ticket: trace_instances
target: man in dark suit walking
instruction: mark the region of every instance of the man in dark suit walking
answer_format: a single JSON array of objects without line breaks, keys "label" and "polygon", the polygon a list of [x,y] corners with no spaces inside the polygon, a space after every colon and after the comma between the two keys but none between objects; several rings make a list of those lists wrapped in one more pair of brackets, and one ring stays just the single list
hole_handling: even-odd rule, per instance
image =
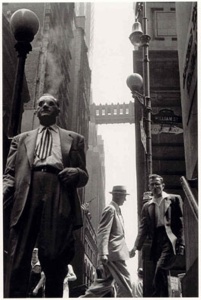
[{"label": "man in dark suit walking", "polygon": [[153,260],[155,268],[155,272],[153,282],[154,292],[152,296],[155,297],[168,297],[168,290],[167,273],[172,266],[176,258],[176,254],[180,255],[184,255],[184,244],[182,210],[182,198],[178,195],[172,194],[168,194],[163,191],[165,185],[162,177],[156,174],[152,174],[149,178],[149,186],[152,193],[151,199],[143,205],[141,216],[141,221],[137,237],[133,248],[130,252],[130,257],[136,256],[135,255],[136,250],[141,250],[144,242],[147,236],[151,237],[152,241],[150,257]]},{"label": "man in dark suit walking", "polygon": [[27,292],[31,263],[31,259],[33,248],[37,246],[39,259],[46,278],[46,282],[45,297],[62,297],[63,291],[63,281],[67,272],[66,267],[72,259],[75,252],[73,230],[80,228],[82,225],[82,218],[80,204],[77,191],[77,188],[85,186],[88,180],[88,174],[86,169],[86,165],[84,145],[84,138],[80,135],[74,132],[65,130],[56,125],[56,119],[60,111],[58,99],[49,94],[45,94],[37,101],[37,115],[40,121],[40,126],[34,130],[22,133],[13,138],[11,144],[4,176],[4,202],[13,194],[13,206],[11,214],[10,231],[8,250],[8,258],[5,291],[5,297],[12,298],[19,298],[27,297]]},{"label": "man in dark suit walking", "polygon": [[112,294],[114,295],[114,285],[116,282],[117,288],[117,292],[116,290],[117,297],[133,297],[132,292],[132,285],[130,280],[130,276],[125,260],[129,259],[129,252],[125,241],[125,237],[123,220],[120,208],[126,200],[126,195],[128,195],[124,186],[114,186],[112,193],[111,191],[113,197],[111,203],[104,208],[100,222],[97,235],[98,252],[99,256],[100,265],[98,269],[100,274],[95,280],[86,292],[82,297],[107,297]]}]

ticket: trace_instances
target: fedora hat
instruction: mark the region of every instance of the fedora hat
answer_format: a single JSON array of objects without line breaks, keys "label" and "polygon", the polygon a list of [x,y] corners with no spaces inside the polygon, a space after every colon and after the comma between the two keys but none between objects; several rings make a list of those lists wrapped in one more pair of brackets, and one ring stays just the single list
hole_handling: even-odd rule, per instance
[{"label": "fedora hat", "polygon": [[116,185],[118,186],[113,186],[113,190],[109,193],[114,194],[118,194],[129,195],[126,190],[126,187],[121,185]]}]

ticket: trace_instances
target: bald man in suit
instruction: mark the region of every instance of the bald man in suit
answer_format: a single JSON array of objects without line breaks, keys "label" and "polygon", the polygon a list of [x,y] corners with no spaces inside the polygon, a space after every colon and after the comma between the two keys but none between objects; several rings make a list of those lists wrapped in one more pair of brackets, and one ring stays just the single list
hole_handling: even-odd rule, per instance
[{"label": "bald man in suit", "polygon": [[142,208],[140,224],[138,234],[133,248],[130,252],[130,257],[136,256],[135,255],[136,250],[141,250],[144,242],[147,237],[151,237],[152,241],[150,256],[150,258],[153,262],[155,267],[155,274],[153,280],[153,289],[154,289],[152,297],[168,297],[168,285],[167,278],[168,272],[175,262],[176,255],[184,255],[184,244],[183,221],[182,199],[179,195],[173,194],[169,194],[163,191],[165,185],[161,176],[157,174],[151,174],[149,177],[149,185],[152,196],[150,196],[150,200],[145,203]]},{"label": "bald man in suit", "polygon": [[40,126],[34,130],[22,133],[13,138],[11,144],[4,176],[4,202],[12,195],[13,197],[13,206],[11,214],[9,243],[8,248],[8,258],[5,291],[5,297],[12,298],[22,298],[27,297],[27,292],[31,263],[31,259],[33,248],[37,245],[39,258],[41,265],[46,277],[45,294],[46,297],[62,297],[63,291],[63,281],[67,272],[66,267],[72,259],[75,252],[73,231],[82,227],[82,220],[81,209],[77,189],[86,185],[88,178],[88,174],[86,168],[84,137],[74,132],[65,130],[56,125],[56,119],[60,111],[59,102],[55,97],[49,94],[45,94],[38,100],[36,112],[40,122]]},{"label": "bald man in suit", "polygon": [[130,279],[130,275],[128,270],[126,264],[125,260],[129,259],[129,252],[125,240],[124,227],[123,223],[123,219],[120,208],[126,200],[126,195],[128,195],[124,186],[114,186],[112,192],[112,201],[103,211],[98,230],[97,236],[98,250],[100,265],[98,269],[101,274],[93,283],[82,297],[107,297],[109,294],[114,296],[114,283],[116,283],[118,287],[116,293],[118,297],[133,297],[132,292],[132,285]]}]

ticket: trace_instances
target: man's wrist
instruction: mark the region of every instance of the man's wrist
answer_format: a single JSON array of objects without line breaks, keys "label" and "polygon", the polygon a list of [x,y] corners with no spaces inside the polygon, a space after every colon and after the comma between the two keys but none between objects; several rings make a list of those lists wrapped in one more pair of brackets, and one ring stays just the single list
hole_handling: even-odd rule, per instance
[{"label": "man's wrist", "polygon": [[186,246],[182,243],[177,243],[176,246],[180,247],[184,247]]},{"label": "man's wrist", "polygon": [[100,255],[100,259],[105,258],[107,258],[109,256],[105,254],[104,255]]}]

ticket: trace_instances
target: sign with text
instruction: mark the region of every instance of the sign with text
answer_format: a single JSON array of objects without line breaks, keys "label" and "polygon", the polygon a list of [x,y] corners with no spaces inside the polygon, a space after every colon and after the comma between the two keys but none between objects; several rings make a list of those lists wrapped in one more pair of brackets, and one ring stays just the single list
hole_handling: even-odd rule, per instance
[{"label": "sign with text", "polygon": [[151,128],[151,132],[153,135],[156,134],[166,133],[173,134],[179,134],[183,133],[183,129],[179,127],[172,125],[174,126],[170,125],[164,125],[156,124],[152,124]]},{"label": "sign with text", "polygon": [[141,141],[144,147],[146,154],[147,152],[147,138],[143,125],[143,120],[141,120],[140,123],[141,138]]},{"label": "sign with text", "polygon": [[182,117],[174,114],[174,111],[169,109],[161,109],[158,114],[152,114],[152,122],[156,124],[177,124],[182,123]]}]

